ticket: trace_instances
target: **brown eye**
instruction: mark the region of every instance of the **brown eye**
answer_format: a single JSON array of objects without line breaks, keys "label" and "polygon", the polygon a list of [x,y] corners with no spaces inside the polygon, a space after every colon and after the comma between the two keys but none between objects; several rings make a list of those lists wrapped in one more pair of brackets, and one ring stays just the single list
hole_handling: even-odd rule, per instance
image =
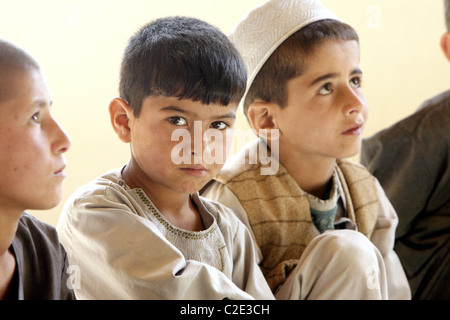
[{"label": "brown eye", "polygon": [[33,115],[30,119],[32,119],[30,120],[36,123],[39,123],[39,114],[41,113],[37,112],[34,114]]},{"label": "brown eye", "polygon": [[327,95],[331,93],[332,92],[331,83],[327,83],[321,87],[318,92],[318,94],[323,95]]},{"label": "brown eye", "polygon": [[182,117],[177,116],[173,116],[173,117],[168,118],[168,121],[173,124],[177,126],[182,126],[187,124],[187,120]]},{"label": "brown eye", "polygon": [[212,128],[220,130],[224,130],[230,126],[226,123],[222,121],[215,121],[217,122],[213,122],[211,125]]},{"label": "brown eye", "polygon": [[352,87],[357,88],[361,87],[362,79],[359,77],[355,77],[353,78],[352,78],[350,82],[352,86]]}]

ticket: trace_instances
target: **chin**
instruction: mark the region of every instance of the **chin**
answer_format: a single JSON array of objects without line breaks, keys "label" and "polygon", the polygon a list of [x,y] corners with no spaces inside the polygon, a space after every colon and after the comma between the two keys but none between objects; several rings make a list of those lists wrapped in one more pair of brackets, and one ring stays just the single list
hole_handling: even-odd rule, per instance
[{"label": "chin", "polygon": [[194,188],[184,188],[182,192],[182,193],[187,194],[194,194],[200,191],[201,188],[196,187]]},{"label": "chin", "polygon": [[361,144],[359,144],[350,148],[343,150],[338,158],[342,159],[349,158],[356,156],[359,154],[361,148]]},{"label": "chin", "polygon": [[59,195],[49,199],[42,200],[33,208],[30,209],[41,210],[49,210],[54,208],[61,203],[62,196],[60,195]]},{"label": "chin", "polygon": [[179,189],[180,192],[186,194],[191,194],[199,192],[204,185],[206,185],[206,181],[205,183],[197,184],[190,184],[182,186]]}]

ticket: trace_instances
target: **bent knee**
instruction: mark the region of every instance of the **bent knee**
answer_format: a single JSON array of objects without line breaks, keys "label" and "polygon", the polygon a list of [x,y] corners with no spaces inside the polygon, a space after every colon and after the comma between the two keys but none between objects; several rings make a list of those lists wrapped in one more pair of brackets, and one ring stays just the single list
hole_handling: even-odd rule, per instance
[{"label": "bent knee", "polygon": [[333,256],[333,260],[338,260],[342,264],[355,267],[367,268],[367,266],[380,264],[382,260],[379,251],[369,239],[361,233],[353,230],[337,230],[326,232],[321,235],[322,239],[319,240],[325,242],[323,247],[324,253]]},{"label": "bent knee", "polygon": [[365,250],[365,248],[374,246],[366,236],[359,232],[352,230],[339,230],[327,231],[320,236],[327,242],[327,246],[330,246],[330,249],[338,251],[345,249],[346,252],[350,248],[358,251],[361,250]]}]

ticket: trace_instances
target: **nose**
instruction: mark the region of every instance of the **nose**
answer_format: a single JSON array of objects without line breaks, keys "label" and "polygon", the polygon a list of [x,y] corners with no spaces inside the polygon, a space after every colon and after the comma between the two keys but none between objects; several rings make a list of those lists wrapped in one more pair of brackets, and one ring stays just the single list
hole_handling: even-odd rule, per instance
[{"label": "nose", "polygon": [[211,143],[210,138],[208,134],[204,134],[207,132],[208,128],[204,127],[204,125],[203,121],[197,120],[194,123],[193,131],[192,129],[190,130],[191,140],[191,151],[192,155],[201,155],[204,149]]},{"label": "nose", "polygon": [[69,136],[63,128],[53,119],[53,129],[51,135],[52,133],[53,138],[52,151],[56,154],[60,154],[64,153],[68,151],[71,145],[71,140]]},{"label": "nose", "polygon": [[344,107],[344,114],[347,115],[357,114],[361,113],[366,106],[367,104],[364,95],[361,90],[362,89],[357,89],[350,87],[352,86],[347,86],[342,94],[342,100]]}]

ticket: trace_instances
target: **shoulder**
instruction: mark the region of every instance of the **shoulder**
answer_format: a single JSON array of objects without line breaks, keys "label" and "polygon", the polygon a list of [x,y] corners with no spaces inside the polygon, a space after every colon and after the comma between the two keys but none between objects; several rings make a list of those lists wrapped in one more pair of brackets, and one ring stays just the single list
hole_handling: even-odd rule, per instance
[{"label": "shoulder", "polygon": [[285,170],[275,157],[270,155],[270,149],[262,139],[259,138],[248,143],[237,153],[226,162],[223,168],[215,180],[225,184],[232,182],[239,182],[257,179],[263,179],[268,176],[277,176],[285,174]]},{"label": "shoulder", "polygon": [[[56,269],[63,270],[59,266],[63,266],[66,255],[65,251],[62,246],[56,229],[52,226],[25,212],[24,212],[19,220],[17,231],[13,243],[16,259],[25,265],[27,270],[32,269],[39,270],[48,269],[48,272],[53,271],[53,273]],[[58,266],[54,268],[50,266]]]},{"label": "shoulder", "polygon": [[227,222],[227,221],[233,223],[237,219],[234,215],[231,209],[220,203],[216,201],[206,198],[202,196],[198,196],[203,206],[220,222],[223,220]]},{"label": "shoulder", "polygon": [[[62,263],[65,257],[65,251],[61,244],[57,231],[54,227],[25,212],[24,212],[19,220],[18,226],[15,237],[13,241],[13,247],[17,257],[18,255],[23,256],[24,262],[30,261],[37,264],[45,264]],[[40,257],[38,259],[33,257]]]},{"label": "shoulder", "polygon": [[418,108],[417,113],[426,110],[426,112],[435,113],[439,113],[444,109],[445,109],[447,113],[450,107],[450,90],[448,90],[432,98],[427,100]]},{"label": "shoulder", "polygon": [[45,243],[54,245],[59,247],[59,241],[56,229],[52,226],[25,212],[21,216],[19,220],[16,236],[22,240],[35,240],[40,241],[45,238]]},{"label": "shoulder", "polygon": [[364,182],[375,183],[376,185],[377,180],[368,170],[366,167],[359,163],[346,159],[336,159],[337,166],[342,173],[344,178],[349,186],[354,184],[359,185]]},{"label": "shoulder", "polygon": [[226,184],[227,183],[251,172],[259,169],[260,163],[255,157],[258,151],[258,140],[250,142],[229,159],[226,162],[224,166],[220,172],[214,179]]},{"label": "shoulder", "polygon": [[130,218],[135,219],[142,210],[142,204],[134,197],[132,191],[121,179],[120,169],[114,169],[102,175],[80,187],[67,199],[62,210],[58,221],[57,228],[63,243],[67,247],[71,246],[66,239],[74,239],[73,230],[85,232],[91,232],[95,226],[105,228],[109,227],[113,224],[120,225],[127,222]]},{"label": "shoulder", "polygon": [[218,225],[224,235],[229,234],[233,238],[244,229],[246,228],[236,215],[234,211],[230,208],[216,201],[200,196],[200,199],[209,212],[215,217]]},{"label": "shoulder", "polygon": [[121,174],[121,169],[117,168],[109,171],[78,188],[69,198],[66,202],[65,208],[72,206],[101,206],[105,205],[109,206],[115,203],[123,203],[129,196],[127,190],[128,188],[122,179]]},{"label": "shoulder", "polygon": [[337,159],[336,164],[337,162],[338,167],[353,171],[364,173],[368,174],[366,175],[371,175],[367,168],[361,164],[348,159]]},{"label": "shoulder", "polygon": [[[370,137],[363,140],[361,152],[361,162],[368,166],[370,171],[379,171],[381,166],[386,166],[385,170],[390,178],[394,166],[405,166],[405,158],[409,160],[406,163],[420,163],[416,168],[420,168],[425,163],[446,160],[448,147],[450,143],[450,132],[449,128],[450,118],[450,90],[426,101],[422,105],[416,112]],[[427,166],[430,167],[436,167],[435,163]]]},{"label": "shoulder", "polygon": [[56,229],[52,226],[25,212],[24,212],[19,221],[17,232],[12,244],[18,267],[21,286],[19,295],[23,295],[23,299],[43,299],[45,300],[74,299],[73,291],[66,286],[68,275],[66,269],[68,265],[67,254],[59,239]]},{"label": "shoulder", "polygon": [[114,169],[107,172],[86,183],[78,188],[73,194],[77,197],[84,197],[94,195],[105,195],[108,189],[117,187],[121,185],[121,173],[121,169],[117,168],[119,169]]},{"label": "shoulder", "polygon": [[[348,185],[352,185],[360,188],[363,184],[373,190],[379,199],[384,198],[388,199],[385,194],[384,190],[378,180],[366,167],[359,163],[346,159],[337,159],[337,167],[341,170],[345,180]],[[365,190],[365,188],[362,189]]]},{"label": "shoulder", "polygon": [[414,114],[404,120],[409,120],[414,126],[414,131],[416,132],[416,136],[422,136],[437,135],[439,136],[447,134],[448,137],[448,127],[450,119],[450,90],[449,90],[424,102],[420,108]]},{"label": "shoulder", "polygon": [[448,124],[450,117],[450,89],[426,101],[419,107],[417,111],[376,134],[372,137],[364,140],[367,141],[376,140],[384,141],[397,140],[400,138],[411,139],[426,132],[428,134],[436,132],[441,132]]}]

